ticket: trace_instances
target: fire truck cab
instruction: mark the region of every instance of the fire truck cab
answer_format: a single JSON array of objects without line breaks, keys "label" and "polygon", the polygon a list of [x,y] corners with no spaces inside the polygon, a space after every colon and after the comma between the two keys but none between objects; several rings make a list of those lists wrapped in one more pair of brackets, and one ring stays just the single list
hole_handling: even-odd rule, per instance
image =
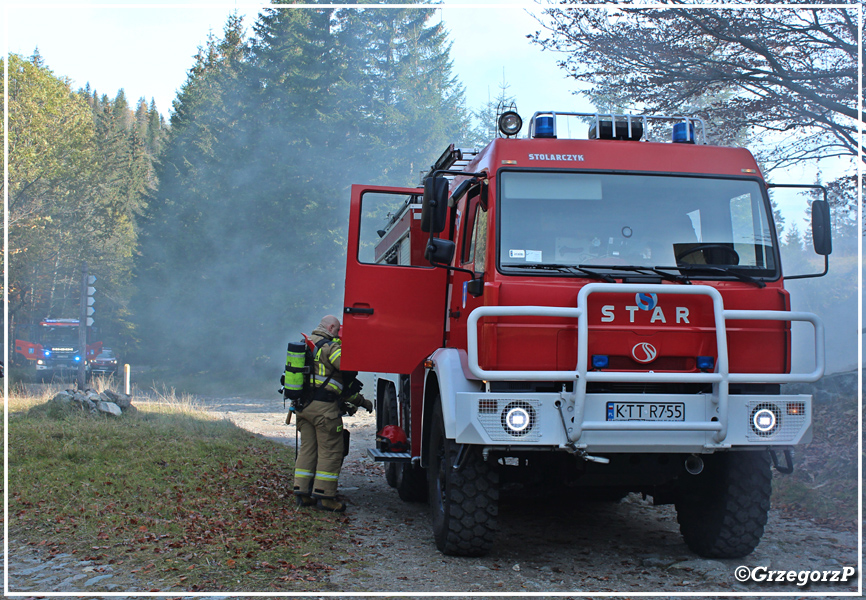
[{"label": "fire truck cab", "polygon": [[[500,485],[517,481],[543,494],[568,494],[575,498],[620,498],[631,491],[645,493],[657,504],[675,503],[682,535],[693,552],[708,557],[741,557],[753,551],[760,541],[769,508],[772,466],[791,471],[791,447],[811,440],[811,395],[781,395],[783,382],[814,382],[824,374],[823,327],[816,315],[790,311],[768,190],[753,156],[746,149],[709,146],[703,121],[695,118],[544,112],[532,116],[527,137],[517,138],[523,120],[513,111],[499,117],[501,136],[476,153],[448,147],[419,188],[352,186],[343,326],[343,367],[377,374],[378,424],[402,426],[410,441],[410,453],[372,452],[374,458],[385,461],[388,480],[404,500],[430,502],[435,543],[445,554],[480,555],[494,544]],[[791,322],[809,322],[816,363],[810,372],[791,373]],[[827,200],[812,205],[815,249],[826,261],[831,249]],[[564,139],[556,130],[562,116],[584,121],[589,131],[588,139]]]},{"label": "fire truck cab", "polygon": [[15,352],[21,360],[38,375],[60,374],[77,370],[82,358],[87,366],[101,351],[103,342],[95,342],[87,345],[84,358],[79,349],[79,320],[64,318],[46,318],[39,323],[38,327],[32,327],[30,332],[35,340],[31,342],[19,339],[15,339]]}]

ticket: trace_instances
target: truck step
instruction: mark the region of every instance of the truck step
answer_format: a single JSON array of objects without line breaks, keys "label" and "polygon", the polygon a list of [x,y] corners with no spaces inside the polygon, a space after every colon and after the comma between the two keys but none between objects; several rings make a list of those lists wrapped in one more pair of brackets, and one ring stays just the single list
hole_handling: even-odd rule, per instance
[{"label": "truck step", "polygon": [[368,454],[374,461],[395,462],[407,463],[411,461],[411,454],[409,453],[387,452],[376,449],[368,449]]}]

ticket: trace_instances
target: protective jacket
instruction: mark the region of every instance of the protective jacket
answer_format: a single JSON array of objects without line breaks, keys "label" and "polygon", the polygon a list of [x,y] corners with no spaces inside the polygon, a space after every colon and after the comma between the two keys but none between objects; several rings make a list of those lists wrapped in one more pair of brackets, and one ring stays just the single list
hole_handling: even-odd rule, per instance
[{"label": "protective jacket", "polygon": [[[334,338],[324,327],[317,327],[311,334],[310,339],[316,346],[313,378],[314,386],[331,394],[342,395],[343,391],[343,379],[340,369],[340,361],[342,348],[340,338]],[[324,339],[324,343],[319,343]]]}]

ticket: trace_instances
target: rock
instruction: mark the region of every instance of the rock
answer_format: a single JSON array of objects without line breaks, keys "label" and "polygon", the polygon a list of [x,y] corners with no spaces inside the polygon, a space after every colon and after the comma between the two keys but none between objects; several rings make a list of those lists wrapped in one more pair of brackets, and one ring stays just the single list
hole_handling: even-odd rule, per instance
[{"label": "rock", "polygon": [[67,391],[61,391],[54,396],[51,401],[52,402],[59,404],[63,406],[69,406],[73,401],[74,395]]},{"label": "rock", "polygon": [[99,401],[96,405],[96,409],[101,412],[110,414],[116,416],[121,416],[122,412],[121,408],[116,404],[112,402]]},{"label": "rock", "polygon": [[105,390],[101,395],[105,401],[113,402],[122,409],[128,408],[131,404],[132,397],[122,393],[118,393],[111,390]]}]

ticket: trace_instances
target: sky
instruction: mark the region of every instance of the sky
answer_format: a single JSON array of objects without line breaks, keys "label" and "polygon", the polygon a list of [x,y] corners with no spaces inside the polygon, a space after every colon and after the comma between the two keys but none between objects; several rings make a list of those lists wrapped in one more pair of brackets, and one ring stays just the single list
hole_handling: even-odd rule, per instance
[{"label": "sky", "polygon": [[[9,52],[30,56],[37,47],[45,63],[57,75],[71,78],[74,90],[90,83],[91,88],[112,97],[122,88],[131,104],[143,97],[149,102],[153,98],[160,113],[167,117],[177,92],[184,82],[198,47],[204,45],[210,31],[220,37],[228,15],[235,10],[242,15],[250,33],[261,3],[242,1],[196,5],[169,1],[158,5],[127,2],[109,2],[98,6],[62,1],[46,8],[30,3],[8,7],[5,31]],[[475,3],[472,8],[451,6],[439,10],[439,17],[451,34],[454,67],[465,87],[468,108],[476,109],[497,95],[503,79],[509,84],[508,92],[516,97],[519,110],[529,115],[537,110],[589,110],[587,103],[571,94],[576,88],[556,65],[556,56],[530,44],[525,36],[539,27],[527,10],[539,10],[524,2],[517,5]]]}]

